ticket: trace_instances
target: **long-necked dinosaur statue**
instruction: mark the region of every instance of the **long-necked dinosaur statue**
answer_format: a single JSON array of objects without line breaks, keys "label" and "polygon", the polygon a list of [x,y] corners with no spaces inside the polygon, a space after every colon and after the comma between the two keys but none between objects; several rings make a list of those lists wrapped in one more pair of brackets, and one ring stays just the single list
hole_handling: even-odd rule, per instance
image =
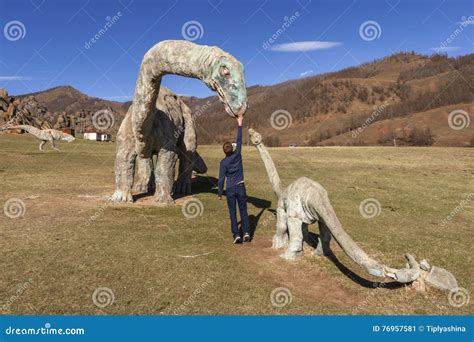
[{"label": "long-necked dinosaur statue", "polygon": [[40,129],[32,126],[26,125],[9,125],[0,129],[1,130],[11,130],[20,129],[25,131],[32,135],[41,141],[39,145],[39,150],[43,152],[43,147],[49,140],[51,143],[54,150],[59,151],[59,150],[55,145],[55,141],[63,140],[69,142],[76,140],[72,135],[53,129]]},{"label": "long-necked dinosaur statue", "polygon": [[317,247],[314,254],[318,256],[330,254],[330,241],[332,236],[351,259],[373,276],[382,277],[388,277],[402,283],[410,283],[420,278],[437,287],[452,290],[457,288],[457,282],[453,275],[445,269],[430,265],[425,259],[419,263],[409,254],[405,254],[408,264],[406,268],[398,269],[392,268],[382,264],[368,256],[346,232],[339,221],[329,200],[327,192],[322,185],[306,177],[299,178],[293,182],[286,188],[282,188],[280,178],[272,159],[262,140],[261,134],[250,128],[249,133],[252,143],[257,147],[265,166],[272,188],[278,198],[276,233],[273,239],[273,248],[288,248],[282,256],[287,259],[295,259],[303,253],[303,226],[318,222],[320,230],[320,235]]},{"label": "long-necked dinosaur statue", "polygon": [[[152,124],[154,129],[150,131],[146,144],[148,158],[141,158],[135,152],[135,144],[131,124],[131,110],[129,109],[117,133],[117,155],[128,158],[117,158],[115,165],[117,188],[111,200],[118,202],[124,201],[122,194],[127,194],[126,201],[131,201],[132,185],[134,193],[155,193],[158,202],[165,203],[172,201],[171,195],[175,173],[176,160],[179,159],[179,171],[173,194],[189,194],[191,190],[192,169],[196,169],[204,174],[207,170],[205,163],[196,151],[197,143],[194,120],[190,109],[180,98],[169,89],[162,87],[157,100]],[[155,155],[160,159],[160,153],[163,149],[167,151],[172,151],[174,159],[163,164],[157,163],[156,170],[151,157]],[[127,157],[131,155],[135,156],[135,160]],[[152,176],[156,171],[156,177]]]},{"label": "long-necked dinosaur statue", "polygon": [[[199,79],[205,83],[209,88],[217,93],[227,112],[232,117],[243,115],[247,108],[247,96],[242,64],[233,56],[217,47],[197,45],[188,41],[167,40],[157,44],[148,51],[143,58],[130,111],[131,128],[123,136],[125,148],[117,148],[115,167],[116,181],[116,190],[111,199],[116,202],[124,202],[132,200],[130,191],[133,180],[132,170],[138,154],[139,161],[146,168],[145,162],[153,155],[153,149],[149,148],[152,132],[164,137],[174,133],[170,120],[158,120],[159,124],[157,127],[155,116],[160,112],[156,110],[157,99],[160,92],[162,77],[168,74],[174,74]],[[158,182],[154,200],[160,203],[169,203],[174,201],[171,196],[177,152],[173,144],[163,144],[158,153],[156,172]]]}]

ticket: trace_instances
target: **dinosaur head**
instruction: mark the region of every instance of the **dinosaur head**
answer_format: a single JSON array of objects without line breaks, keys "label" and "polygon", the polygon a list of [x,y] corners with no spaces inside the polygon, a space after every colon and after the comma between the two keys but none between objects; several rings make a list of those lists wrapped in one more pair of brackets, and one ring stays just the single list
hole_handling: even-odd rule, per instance
[{"label": "dinosaur head", "polygon": [[236,117],[244,115],[248,107],[246,86],[244,76],[243,66],[239,61],[229,54],[222,51],[223,54],[217,57],[212,65],[209,77],[205,82],[209,88],[217,92],[220,100],[224,104],[226,112],[232,117]]},{"label": "dinosaur head", "polygon": [[262,143],[262,138],[261,134],[252,129],[249,129],[249,133],[251,141],[254,145],[258,145]]}]

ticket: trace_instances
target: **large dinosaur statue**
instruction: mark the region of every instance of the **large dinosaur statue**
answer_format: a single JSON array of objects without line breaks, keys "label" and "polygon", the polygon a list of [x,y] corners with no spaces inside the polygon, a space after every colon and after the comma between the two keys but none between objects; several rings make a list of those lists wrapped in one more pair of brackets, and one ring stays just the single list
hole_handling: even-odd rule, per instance
[{"label": "large dinosaur statue", "polygon": [[[132,184],[135,193],[154,192],[158,202],[167,203],[172,201],[171,195],[175,173],[175,164],[179,158],[179,171],[174,193],[190,194],[192,172],[194,168],[204,169],[205,164],[196,152],[197,142],[194,121],[191,111],[181,99],[167,88],[162,86],[157,100],[152,124],[153,128],[149,133],[146,144],[147,158],[142,158],[136,154],[132,128],[132,111],[129,109],[117,133],[117,156],[115,164],[116,184],[117,188],[111,200],[117,202],[125,201],[121,194],[127,193],[126,201],[131,201]],[[160,154],[162,150],[173,151],[173,158],[164,163]],[[153,155],[157,155],[157,166],[153,166]],[[155,171],[157,177],[152,177]]]},{"label": "large dinosaur statue", "polygon": [[[175,147],[174,140],[165,140],[159,151],[154,151],[149,142],[151,136],[155,134],[160,137],[168,137],[175,132],[174,122],[161,115],[156,109],[157,98],[161,90],[161,78],[168,74],[172,74],[201,79],[211,90],[216,91],[228,114],[233,117],[243,115],[247,108],[247,96],[242,64],[231,55],[217,47],[203,46],[186,41],[167,40],[157,44],[148,51],[143,58],[135,90],[133,102],[129,110],[131,123],[121,123],[127,125],[118,143],[115,166],[116,189],[110,200],[117,202],[132,201],[131,186],[133,182],[133,166],[138,154],[139,169],[149,170],[149,161],[154,152],[158,154],[156,166],[157,186],[154,200],[159,203],[170,203],[174,201],[171,196],[177,152]],[[192,114],[183,106],[183,119]],[[188,151],[193,151],[193,146],[186,146]],[[187,142],[185,130],[184,142]],[[156,119],[157,114],[160,118]]]},{"label": "large dinosaur statue", "polygon": [[54,150],[59,151],[59,150],[55,145],[55,141],[63,140],[69,142],[76,140],[72,135],[57,130],[51,129],[40,129],[32,126],[26,125],[8,125],[10,126],[2,127],[0,130],[11,130],[20,129],[25,131],[32,135],[41,141],[39,146],[39,150],[43,152],[43,147],[49,140],[51,143]]},{"label": "large dinosaur statue", "polygon": [[346,232],[339,221],[329,200],[327,192],[322,185],[306,177],[299,178],[290,184],[286,189],[282,188],[280,178],[272,159],[262,140],[261,134],[250,128],[249,133],[252,143],[257,147],[265,166],[272,188],[278,198],[276,232],[273,239],[273,248],[288,247],[282,257],[288,259],[295,259],[303,253],[303,236],[308,224],[318,222],[320,230],[320,235],[317,247],[313,253],[318,256],[330,254],[330,241],[332,236],[351,259],[371,275],[381,277],[389,277],[401,283],[407,283],[412,282],[420,278],[435,286],[446,289],[457,289],[457,282],[451,273],[441,268],[429,265],[426,259],[419,263],[409,254],[405,255],[408,263],[407,267],[402,269],[395,269],[382,264],[368,256]]}]

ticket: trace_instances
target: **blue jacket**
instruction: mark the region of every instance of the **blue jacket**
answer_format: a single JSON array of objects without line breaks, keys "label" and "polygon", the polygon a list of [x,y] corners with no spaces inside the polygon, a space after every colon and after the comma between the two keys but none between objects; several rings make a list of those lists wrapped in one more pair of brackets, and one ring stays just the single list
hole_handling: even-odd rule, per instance
[{"label": "blue jacket", "polygon": [[220,167],[218,185],[218,195],[222,196],[223,189],[225,180],[227,179],[226,184],[227,188],[233,187],[244,180],[243,167],[241,152],[242,144],[242,127],[238,127],[237,141],[236,143],[237,145],[235,151],[230,155],[225,157],[220,163]]}]

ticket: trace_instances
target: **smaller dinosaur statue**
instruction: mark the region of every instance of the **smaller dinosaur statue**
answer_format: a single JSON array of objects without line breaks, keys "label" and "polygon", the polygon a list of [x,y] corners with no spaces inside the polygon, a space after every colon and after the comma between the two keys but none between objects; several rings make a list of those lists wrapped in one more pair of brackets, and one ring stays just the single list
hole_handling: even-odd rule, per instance
[{"label": "smaller dinosaur statue", "polygon": [[261,135],[253,129],[249,129],[250,139],[260,153],[273,189],[278,198],[276,233],[273,239],[273,248],[287,248],[282,257],[286,259],[294,260],[303,254],[303,245],[304,235],[308,225],[313,223],[318,222],[320,230],[318,245],[314,252],[315,256],[330,255],[330,239],[333,237],[349,257],[371,275],[379,277],[389,277],[401,283],[410,283],[418,280],[443,289],[453,290],[457,289],[457,282],[454,276],[447,270],[431,265],[424,259],[419,264],[411,254],[405,254],[407,264],[405,268],[397,269],[389,267],[375,260],[365,253],[343,228],[330,202],[327,192],[322,185],[306,177],[299,178],[290,184],[286,189],[282,188],[280,178],[272,159],[262,140]]},{"label": "smaller dinosaur statue", "polygon": [[26,125],[12,125],[14,126],[9,126],[1,128],[2,131],[9,130],[20,129],[27,132],[35,137],[41,141],[39,146],[39,150],[43,152],[43,147],[49,140],[51,143],[54,150],[59,151],[59,150],[55,145],[55,141],[63,140],[69,142],[76,140],[72,135],[57,130],[51,129],[40,129],[32,126]]}]

